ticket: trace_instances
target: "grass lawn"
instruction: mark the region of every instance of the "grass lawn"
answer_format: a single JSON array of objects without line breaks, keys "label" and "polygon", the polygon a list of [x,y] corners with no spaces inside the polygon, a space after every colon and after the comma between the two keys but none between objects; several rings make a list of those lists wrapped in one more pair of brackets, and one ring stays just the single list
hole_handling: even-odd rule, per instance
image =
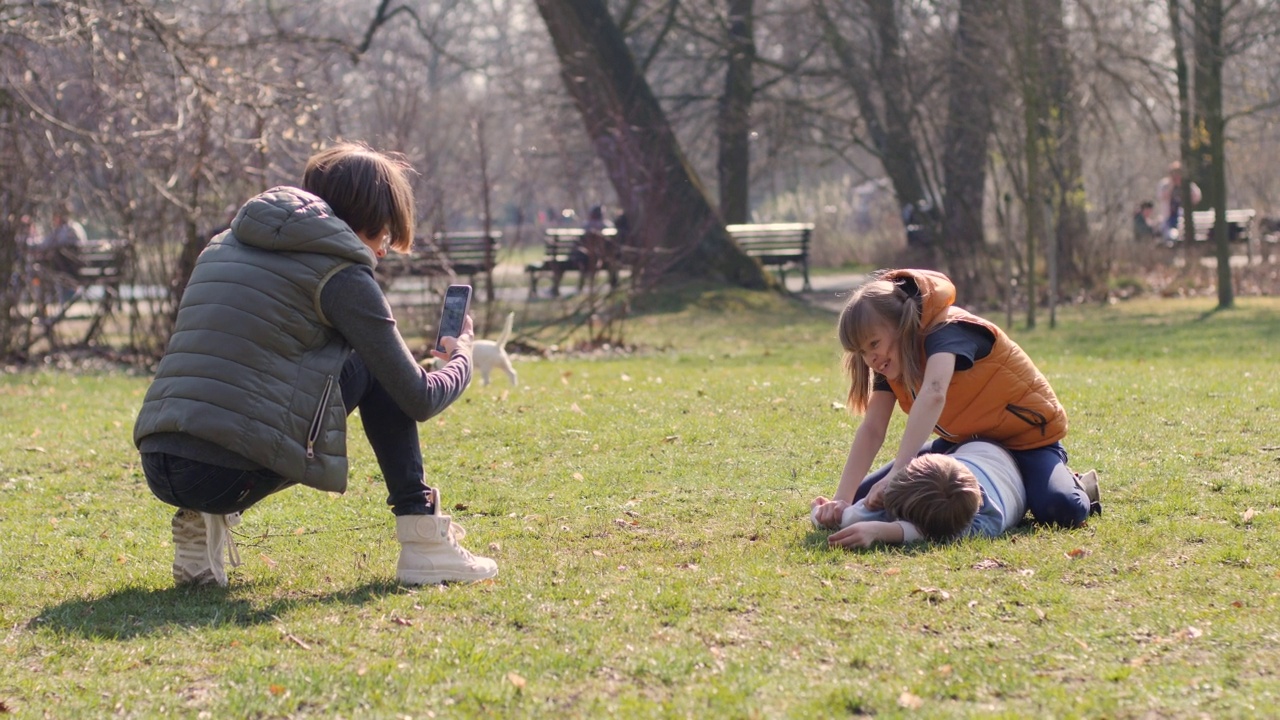
[{"label": "grass lawn", "polygon": [[654,350],[626,356],[518,362],[522,387],[474,385],[457,405],[422,426],[429,478],[468,532],[465,545],[500,562],[497,580],[469,586],[402,588],[392,580],[398,550],[379,472],[356,423],[352,423],[350,489],[341,497],[296,487],[261,503],[236,531],[244,565],[232,571],[229,589],[172,588],[168,508],[147,492],[129,436],[147,374],[7,373],[0,378],[0,713],[22,717],[793,717],[1257,717],[1280,708],[1280,300],[1241,298],[1235,310],[1213,314],[1211,298],[1059,309],[1059,328],[1012,332],[1051,380],[1072,417],[1068,446],[1075,469],[1100,469],[1105,513],[1080,531],[1025,526],[1007,538],[856,552],[832,551],[808,523],[808,500],[833,491],[857,422],[846,413],[833,316],[782,298],[731,291],[688,291],[650,302],[628,326],[628,339]]}]

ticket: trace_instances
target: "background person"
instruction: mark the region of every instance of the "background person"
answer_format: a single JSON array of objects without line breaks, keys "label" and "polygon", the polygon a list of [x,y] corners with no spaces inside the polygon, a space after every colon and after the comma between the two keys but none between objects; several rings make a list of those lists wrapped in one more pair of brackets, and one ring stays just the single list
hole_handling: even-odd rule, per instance
[{"label": "background person", "polygon": [[1154,204],[1151,200],[1142,200],[1136,208],[1132,219],[1133,237],[1135,243],[1147,243],[1161,236],[1160,229],[1153,224]]},{"label": "background person", "polygon": [[[1168,173],[1157,184],[1155,210],[1155,224],[1167,241],[1173,242],[1177,240],[1179,220],[1182,215],[1182,168],[1180,162],[1174,161],[1168,167]],[[1190,187],[1192,206],[1198,205],[1201,201],[1201,190],[1193,181]]]},{"label": "background person", "polygon": [[401,549],[396,576],[403,583],[416,584],[483,579],[497,574],[496,564],[457,545],[463,531],[443,513],[438,492],[424,481],[418,423],[440,413],[460,396],[471,378],[472,319],[468,316],[458,338],[444,338],[443,368],[430,372],[419,365],[401,337],[387,301],[372,275],[375,264],[391,249],[409,251],[415,225],[407,163],[357,144],[342,144],[315,154],[307,164],[301,188],[280,186],[251,199],[239,210],[228,231],[213,239],[198,258],[180,304],[173,335],[140,410],[133,433],[148,484],[155,497],[179,508],[172,521],[175,582],[227,585],[223,549],[238,563],[228,530],[243,511],[277,491],[296,484],[342,493],[347,485],[346,418],[356,407],[386,483]]},{"label": "background person", "polygon": [[36,260],[55,272],[54,284],[60,299],[65,303],[74,297],[79,284],[79,272],[83,264],[81,249],[87,242],[86,232],[81,224],[70,217],[70,213],[66,206],[59,206],[51,215],[51,229],[41,242],[34,248]]}]

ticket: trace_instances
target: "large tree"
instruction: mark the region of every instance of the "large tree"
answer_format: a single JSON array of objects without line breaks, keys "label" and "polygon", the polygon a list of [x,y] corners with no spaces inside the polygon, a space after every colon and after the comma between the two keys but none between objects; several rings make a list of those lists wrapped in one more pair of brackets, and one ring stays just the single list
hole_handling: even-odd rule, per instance
[{"label": "large tree", "polygon": [[764,288],[775,284],[755,260],[745,255],[726,235],[723,222],[682,151],[662,109],[636,65],[623,36],[602,0],[537,0],[538,9],[545,22],[558,57],[565,86],[582,116],[587,132],[629,218],[636,243],[645,253],[641,276],[651,282],[675,271],[692,276],[710,276],[747,287]]}]

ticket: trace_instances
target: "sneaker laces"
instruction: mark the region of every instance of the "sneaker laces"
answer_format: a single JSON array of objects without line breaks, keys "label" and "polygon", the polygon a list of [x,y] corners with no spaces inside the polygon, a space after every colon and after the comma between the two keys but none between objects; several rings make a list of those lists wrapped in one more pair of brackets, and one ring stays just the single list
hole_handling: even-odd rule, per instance
[{"label": "sneaker laces", "polygon": [[461,526],[454,522],[450,521],[448,533],[448,539],[450,544],[458,553],[469,561],[474,561],[475,557],[472,553],[465,548],[459,545],[458,541],[465,537],[466,533],[465,529]]}]

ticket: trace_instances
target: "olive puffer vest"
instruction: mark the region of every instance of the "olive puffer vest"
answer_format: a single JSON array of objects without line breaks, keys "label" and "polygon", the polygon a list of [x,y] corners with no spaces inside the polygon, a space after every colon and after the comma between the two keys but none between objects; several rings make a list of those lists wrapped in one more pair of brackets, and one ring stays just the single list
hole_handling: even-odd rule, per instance
[{"label": "olive puffer vest", "polygon": [[[920,295],[924,333],[942,322],[964,322],[984,327],[995,338],[991,352],[967,370],[954,373],[946,394],[944,409],[934,429],[940,436],[954,443],[979,438],[996,442],[1010,450],[1023,450],[1047,446],[1065,437],[1068,425],[1066,413],[1048,382],[1024,351],[995,324],[954,306],[956,296],[954,284],[944,274],[926,270],[892,270],[881,278],[901,283],[910,293],[912,285]],[[919,388],[909,388],[900,379],[889,382],[902,409],[909,413]]]},{"label": "olive puffer vest", "polygon": [[326,281],[338,271],[353,264],[375,265],[375,255],[320,198],[297,188],[276,187],[250,200],[238,213],[229,230],[213,240],[200,255],[181,301],[175,329],[134,426],[135,445],[153,433],[183,433],[211,442],[297,482],[322,490],[344,492],[347,482],[346,415],[337,381],[351,347],[324,319],[319,297]]}]

